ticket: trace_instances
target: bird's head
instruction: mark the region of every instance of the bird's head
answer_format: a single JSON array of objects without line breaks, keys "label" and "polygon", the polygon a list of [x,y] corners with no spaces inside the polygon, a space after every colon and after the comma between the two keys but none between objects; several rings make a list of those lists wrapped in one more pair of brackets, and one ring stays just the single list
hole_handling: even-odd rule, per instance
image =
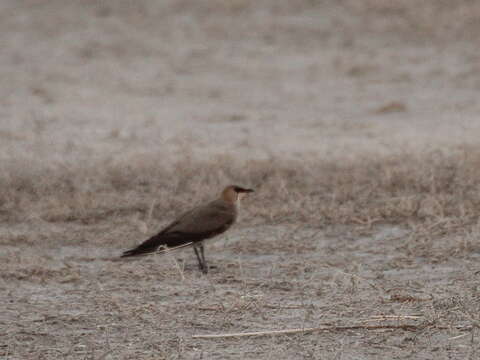
[{"label": "bird's head", "polygon": [[221,197],[224,201],[231,203],[236,203],[242,199],[245,195],[249,193],[254,192],[254,190],[245,188],[235,185],[230,185],[225,188],[222,192]]}]

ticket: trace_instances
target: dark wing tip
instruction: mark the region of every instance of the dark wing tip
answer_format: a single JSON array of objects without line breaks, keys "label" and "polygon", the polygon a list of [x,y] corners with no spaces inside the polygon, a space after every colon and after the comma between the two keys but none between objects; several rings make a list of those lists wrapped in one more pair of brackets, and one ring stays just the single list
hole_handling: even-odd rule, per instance
[{"label": "dark wing tip", "polygon": [[122,258],[135,256],[144,255],[151,253],[155,251],[155,249],[148,249],[142,248],[136,247],[138,248],[131,249],[123,252],[121,256],[120,257]]},{"label": "dark wing tip", "polygon": [[132,250],[134,249],[123,252],[121,256],[120,256],[121,258],[128,257],[136,255],[134,250]]}]

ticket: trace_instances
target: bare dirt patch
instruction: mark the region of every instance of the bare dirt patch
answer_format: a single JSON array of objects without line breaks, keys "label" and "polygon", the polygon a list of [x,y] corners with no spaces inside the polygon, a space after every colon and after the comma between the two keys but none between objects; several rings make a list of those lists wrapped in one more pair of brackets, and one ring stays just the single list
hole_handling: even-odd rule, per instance
[{"label": "bare dirt patch", "polygon": [[[478,71],[479,6],[473,1],[404,1],[400,2],[362,1],[194,1],[40,2],[11,0],[0,4],[0,65],[3,85],[0,89],[0,265],[0,357],[7,359],[444,359],[477,359],[479,350],[479,246],[480,174]],[[226,236],[206,250],[212,269],[207,277],[198,272],[192,251],[119,262],[118,254],[152,234],[186,208],[215,196],[219,189],[230,182],[256,188],[256,193],[243,204],[242,219]],[[197,335],[318,328],[322,331],[236,338],[192,338]]]}]

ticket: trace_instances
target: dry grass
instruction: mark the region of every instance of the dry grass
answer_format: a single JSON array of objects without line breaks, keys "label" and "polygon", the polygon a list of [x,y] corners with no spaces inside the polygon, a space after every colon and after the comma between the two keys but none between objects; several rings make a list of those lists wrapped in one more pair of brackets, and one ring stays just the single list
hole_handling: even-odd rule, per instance
[{"label": "dry grass", "polygon": [[[201,163],[188,158],[161,168],[155,158],[144,157],[140,161],[125,163],[100,162],[57,166],[46,169],[20,163],[4,165],[1,178],[2,249],[1,300],[7,307],[0,317],[0,354],[7,359],[83,359],[262,358],[378,358],[394,353],[396,358],[428,359],[433,352],[445,360],[449,356],[474,359],[478,353],[478,252],[479,172],[480,151],[477,147],[398,155],[360,154],[328,160],[310,155],[301,160],[245,161],[224,157]],[[257,192],[243,205],[247,215],[227,237],[228,246],[208,252],[209,260],[218,267],[202,278],[190,256],[182,263],[172,256],[154,256],[132,262],[104,261],[142,238],[140,222],[149,233],[195,202],[209,199],[223,185],[233,182],[255,187]],[[278,336],[205,341],[192,335],[259,332]]]},{"label": "dry grass", "polygon": [[112,216],[129,216],[140,213],[144,217],[160,219],[169,218],[195,203],[214,197],[221,187],[229,183],[238,183],[253,187],[258,191],[248,203],[248,220],[252,223],[303,223],[318,227],[323,225],[342,224],[369,226],[376,224],[435,224],[436,232],[440,228],[446,233],[476,223],[476,217],[480,210],[480,148],[461,148],[423,154],[361,155],[331,160],[310,156],[301,161],[287,161],[280,159],[265,161],[242,161],[227,157],[221,157],[208,162],[197,162],[187,159],[162,168],[154,157],[131,163],[98,162],[45,169],[18,163],[3,167],[0,178],[0,213],[4,222],[21,222],[27,217],[39,218],[48,222],[78,221],[84,223],[94,223]]}]

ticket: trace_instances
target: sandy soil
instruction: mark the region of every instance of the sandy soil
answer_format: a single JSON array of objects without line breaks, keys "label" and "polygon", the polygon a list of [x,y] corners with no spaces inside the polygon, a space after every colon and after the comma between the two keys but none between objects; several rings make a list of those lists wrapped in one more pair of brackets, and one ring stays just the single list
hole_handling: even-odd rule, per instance
[{"label": "sandy soil", "polygon": [[[3,187],[0,199],[0,303],[0,357],[10,359],[476,359],[479,355],[479,266],[478,223],[470,221],[468,228],[458,227],[459,219],[446,217],[428,222],[374,224],[374,219],[360,219],[357,224],[325,223],[312,215],[308,220],[269,219],[262,207],[262,219],[255,218],[258,202],[245,202],[246,217],[228,235],[208,248],[208,259],[215,266],[206,277],[198,273],[191,249],[164,257],[154,256],[137,261],[117,261],[119,253],[157,230],[188,205],[216,194],[195,194],[192,190],[178,202],[161,198],[153,202],[147,192],[139,205],[120,207],[102,196],[102,216],[86,217],[98,203],[75,198],[77,212],[62,218],[63,203],[52,203],[51,195],[37,191],[25,201],[7,194],[24,191],[17,179],[29,177],[31,182],[47,183],[62,172],[74,184],[76,172],[105,162],[121,170],[132,164],[160,168],[184,161],[205,162],[272,159],[298,165],[304,162],[337,159],[339,163],[399,153],[453,152],[465,146],[477,147],[480,131],[478,93],[480,86],[478,43],[480,28],[475,20],[480,8],[475,2],[405,1],[396,5],[373,1],[212,1],[204,5],[196,1],[29,1],[7,0],[0,3],[0,179]],[[306,334],[199,340],[191,335],[316,327],[327,326],[331,330]],[[189,175],[183,183],[196,183],[196,173],[179,171],[178,176]],[[118,191],[132,205],[132,193]],[[445,224],[459,228],[445,235]],[[366,329],[369,325],[386,325],[392,328]],[[478,183],[468,184],[477,193]],[[179,195],[177,184],[170,194]],[[347,331],[340,326],[359,326]],[[144,186],[133,182],[126,187]]]}]

